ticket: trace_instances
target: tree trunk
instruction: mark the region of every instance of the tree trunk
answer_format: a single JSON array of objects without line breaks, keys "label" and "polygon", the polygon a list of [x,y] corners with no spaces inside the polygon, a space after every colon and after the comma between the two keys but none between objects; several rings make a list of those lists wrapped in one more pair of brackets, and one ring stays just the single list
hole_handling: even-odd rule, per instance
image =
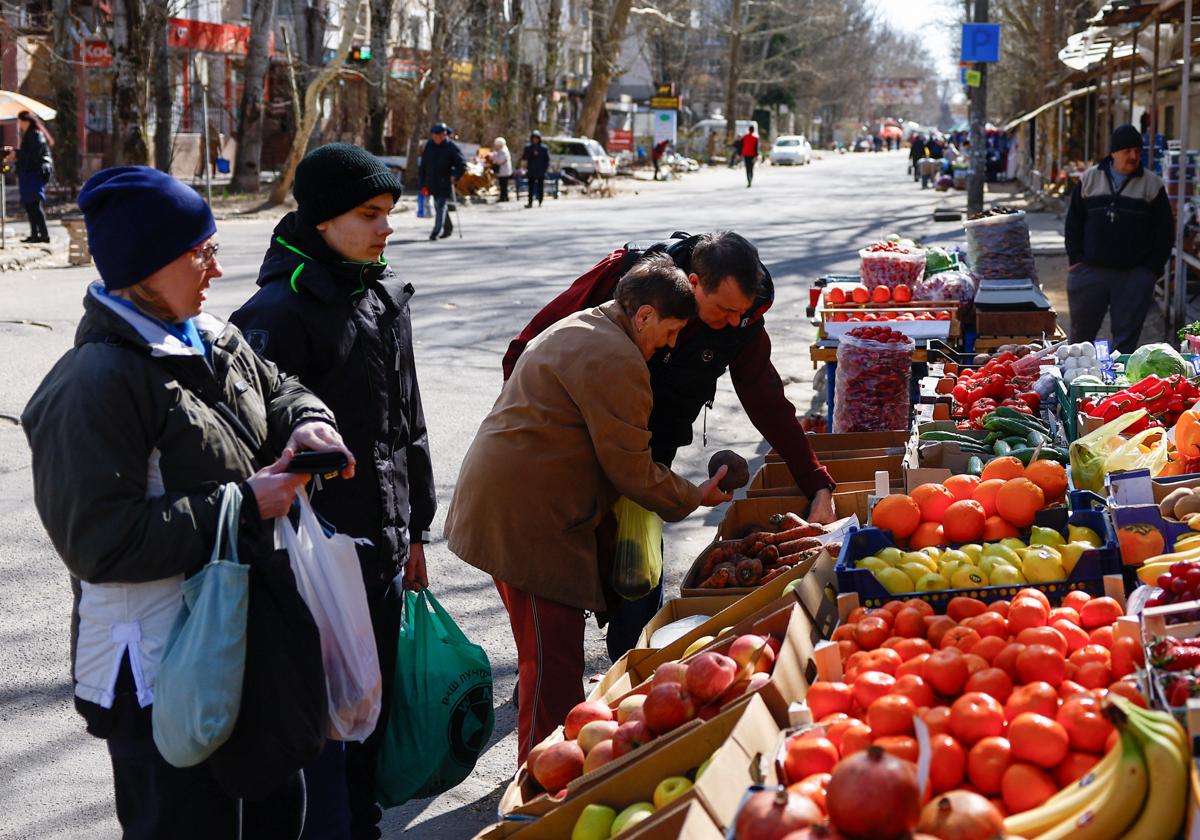
[{"label": "tree trunk", "polygon": [[73,48],[74,42],[69,34],[68,24],[72,15],[73,0],[53,0],[53,37],[55,57],[52,66],[52,83],[55,94],[55,106],[57,110],[55,142],[55,166],[58,180],[74,191],[80,184],[80,158],[77,101],[77,78],[75,71]]},{"label": "tree trunk", "polygon": [[555,131],[557,126],[557,117],[553,94],[557,87],[557,79],[559,68],[559,39],[561,35],[562,0],[549,0],[544,29],[545,63],[542,94],[547,106],[547,120],[544,127],[551,132]]},{"label": "tree trunk", "polygon": [[[606,11],[607,0],[592,0],[593,49],[591,78],[582,104],[577,126],[578,133],[582,136],[592,136],[595,132],[598,116],[605,106],[609,83],[616,73],[620,50],[633,0],[615,0],[610,15],[603,17],[597,15]],[[607,26],[602,26],[601,21],[607,19]]]},{"label": "tree trunk", "polygon": [[524,109],[516,107],[523,89],[520,84],[521,68],[520,34],[524,21],[524,11],[523,0],[510,0],[511,16],[506,23],[503,45],[506,65],[506,81],[503,87],[503,94],[501,104],[501,121],[505,131],[525,122],[522,118]]},{"label": "tree trunk", "polygon": [[168,29],[169,11],[165,0],[160,0],[148,24],[154,32],[154,62],[153,83],[155,103],[154,159],[156,168],[164,172],[170,172],[172,160],[173,132],[173,89],[168,44]]},{"label": "tree trunk", "polygon": [[278,205],[284,201],[293,182],[296,167],[306,152],[309,137],[316,126],[320,98],[326,88],[338,76],[351,48],[360,12],[365,0],[345,0],[341,22],[342,30],[339,45],[335,54],[306,88],[304,98],[304,113],[296,132],[284,166],[270,194],[270,203]]},{"label": "tree trunk", "polygon": [[268,44],[274,25],[274,0],[253,0],[250,38],[245,65],[244,87],[240,105],[240,118],[237,128],[237,148],[232,184],[234,190],[245,192],[257,192],[260,186],[262,145],[264,128],[264,100],[265,80],[269,65]]},{"label": "tree trunk", "polygon": [[737,90],[739,82],[740,68],[741,34],[741,0],[731,0],[730,13],[730,39],[729,44],[730,52],[725,105],[726,115],[726,145],[731,147],[736,137],[737,103]]},{"label": "tree trunk", "polygon": [[391,49],[390,24],[395,12],[396,0],[370,0],[371,28],[371,60],[366,70],[368,84],[367,95],[367,112],[366,145],[369,151],[378,155],[386,154],[384,140],[388,114],[388,91],[390,76]]},{"label": "tree trunk", "polygon": [[436,99],[445,83],[453,34],[451,0],[435,0],[435,13],[429,59],[429,68],[424,77],[419,79],[413,119],[406,147],[405,182],[411,184],[417,181],[419,151],[431,123],[430,103]]},{"label": "tree trunk", "polygon": [[150,155],[145,126],[146,82],[152,62],[146,36],[146,11],[142,0],[112,0],[113,21],[112,32],[113,69],[114,165],[149,165]]}]

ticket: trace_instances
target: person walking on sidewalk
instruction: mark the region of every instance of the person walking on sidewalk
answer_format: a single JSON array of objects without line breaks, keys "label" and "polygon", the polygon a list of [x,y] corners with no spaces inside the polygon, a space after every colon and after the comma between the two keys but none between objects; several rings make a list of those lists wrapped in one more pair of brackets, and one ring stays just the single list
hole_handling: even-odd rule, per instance
[{"label": "person walking on sidewalk", "polygon": [[741,154],[743,158],[746,172],[747,188],[752,186],[754,167],[757,160],[759,149],[759,140],[755,128],[752,124],[741,140]]},{"label": "person walking on sidewalk", "polygon": [[655,462],[650,446],[651,374],[646,361],[661,348],[669,348],[696,311],[696,301],[686,275],[664,254],[635,265],[618,283],[614,300],[568,316],[541,335],[522,356],[464,458],[444,529],[450,550],[467,563],[492,575],[509,617],[518,655],[518,759],[523,763],[530,749],[549,735],[583,696],[585,611],[605,610],[598,527],[621,495],[670,521],[680,521],[701,505],[714,506],[732,497],[717,486],[725,471],[697,486]]},{"label": "person walking on sidewalk", "polygon": [[356,539],[383,679],[382,711],[374,734],[361,744],[330,742],[312,787],[308,838],[378,838],[382,813],[375,800],[375,769],[379,744],[387,725],[399,630],[393,581],[401,574],[404,589],[421,589],[428,586],[424,550],[437,506],[427,431],[413,353],[409,303],[415,289],[398,278],[382,256],[391,228],[387,218],[401,192],[401,183],[377,157],[354,145],[330,143],[309,153],[297,167],[293,191],[299,207],[277,224],[258,278],[259,290],[231,317],[257,351],[297,378],[333,410],[348,446],[362,458],[353,480],[328,480],[312,495],[313,508],[339,531]]},{"label": "person walking on sidewalk", "polygon": [[660,170],[661,162],[670,144],[668,140],[662,140],[653,147],[651,155],[654,172],[653,180],[657,181],[660,180]]},{"label": "person walking on sidewalk", "polygon": [[5,151],[11,156],[15,156],[15,167],[17,175],[20,201],[28,216],[31,230],[30,236],[21,241],[28,243],[50,243],[46,219],[42,206],[45,199],[45,186],[53,174],[53,164],[51,153],[53,141],[43,124],[31,111],[25,110],[18,113],[18,123],[21,133],[21,145],[14,153],[10,148]]},{"label": "person walking on sidewalk", "polygon": [[511,155],[505,137],[497,137],[494,142],[491,163],[499,183],[500,196],[499,202],[509,202],[508,192],[509,184],[513,174],[513,164]]},{"label": "person walking on sidewalk", "polygon": [[924,143],[923,138],[919,135],[914,135],[911,141],[910,152],[910,166],[914,182],[920,181],[920,169],[919,162],[924,156]]},{"label": "person walking on sidewalk", "polygon": [[1110,154],[1085,172],[1072,194],[1065,221],[1065,239],[1069,265],[1067,280],[1071,342],[1083,342],[1095,340],[1107,311],[1111,313],[1113,351],[1132,352],[1138,345],[1141,331],[1152,304],[1157,278],[1161,275],[1172,248],[1174,237],[1173,215],[1162,179],[1141,166],[1142,136],[1133,125],[1121,125],[1111,135]]},{"label": "person walking on sidewalk", "polygon": [[531,135],[529,144],[525,148],[521,156],[526,168],[527,192],[527,208],[532,207],[535,198],[539,207],[542,206],[545,177],[550,165],[550,158],[548,149],[542,142],[542,136],[539,130],[534,130]]},{"label": "person walking on sidewalk", "polygon": [[430,241],[449,237],[454,229],[448,213],[448,204],[454,200],[455,183],[467,170],[461,150],[449,137],[449,130],[445,123],[437,122],[431,128],[431,139],[426,142],[421,152],[418,171],[419,185],[422,191],[433,197],[435,208],[435,225],[429,237]]}]

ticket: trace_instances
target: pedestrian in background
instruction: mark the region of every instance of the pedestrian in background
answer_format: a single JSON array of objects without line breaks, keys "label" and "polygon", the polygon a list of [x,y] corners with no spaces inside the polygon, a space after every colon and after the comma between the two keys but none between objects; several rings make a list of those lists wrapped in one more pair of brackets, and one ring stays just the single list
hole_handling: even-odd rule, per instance
[{"label": "pedestrian in background", "polygon": [[1095,340],[1106,313],[1110,311],[1113,351],[1131,352],[1137,347],[1144,322],[1152,304],[1157,278],[1161,275],[1172,248],[1174,237],[1173,215],[1162,179],[1142,167],[1142,134],[1129,124],[1117,127],[1110,138],[1110,154],[1085,172],[1072,194],[1065,222],[1065,237],[1069,263],[1067,285],[1072,343]]},{"label": "pedestrian in background", "polygon": [[654,170],[654,181],[660,180],[660,171],[661,161],[666,152],[670,144],[668,140],[662,140],[653,147],[651,156]]},{"label": "pedestrian in background", "polygon": [[375,799],[375,764],[390,708],[399,630],[398,601],[392,582],[402,573],[403,588],[420,589],[428,586],[424,550],[437,505],[427,432],[414,360],[409,302],[415,289],[399,280],[381,255],[392,231],[387,218],[401,192],[401,183],[380,159],[355,145],[330,143],[309,153],[297,167],[293,189],[298,207],[277,224],[258,278],[259,291],[231,317],[257,351],[304,384],[335,412],[348,446],[362,457],[353,480],[328,480],[312,493],[312,508],[339,531],[356,539],[384,686],[380,718],[375,733],[362,743],[331,743],[312,774],[309,826],[303,836],[317,840],[378,838],[382,812]]},{"label": "pedestrian in background", "polygon": [[913,177],[913,181],[916,182],[920,179],[920,169],[919,162],[924,155],[924,139],[919,135],[914,135],[911,141],[910,152],[910,166]]},{"label": "pedestrian in background", "polygon": [[30,236],[21,241],[28,243],[50,243],[46,219],[42,206],[45,199],[45,185],[53,175],[53,163],[51,152],[53,141],[44,125],[31,111],[24,110],[18,113],[18,126],[21,132],[21,144],[15,152],[10,148],[6,149],[7,157],[15,159],[15,168],[17,175],[20,201],[28,216],[31,230]]},{"label": "pedestrian in background", "polygon": [[754,166],[758,156],[759,148],[759,139],[756,133],[755,127],[751,125],[746,134],[741,139],[741,152],[744,162],[746,172],[747,188],[752,186]]},{"label": "pedestrian in background", "polygon": [[499,202],[509,202],[508,192],[509,183],[513,174],[513,163],[505,137],[497,137],[493,143],[492,166],[498,180],[500,193]]},{"label": "pedestrian in background", "polygon": [[725,468],[697,487],[655,461],[650,448],[651,381],[647,361],[658,349],[670,347],[697,309],[686,275],[662,254],[634,266],[618,283],[614,300],[568,316],[539,336],[522,356],[464,458],[445,526],[449,549],[467,563],[492,575],[509,617],[518,655],[518,759],[523,763],[530,749],[552,732],[583,697],[585,613],[605,610],[597,528],[621,495],[670,521],[680,521],[701,505],[713,506],[731,498],[717,486]]},{"label": "pedestrian in background", "polygon": [[445,123],[437,122],[431,128],[431,139],[424,144],[420,157],[418,171],[419,185],[426,195],[433,196],[435,208],[435,225],[429,237],[430,241],[449,237],[454,229],[448,214],[448,205],[454,198],[455,182],[466,172],[466,165],[461,150],[449,137],[450,132]]},{"label": "pedestrian in background", "polygon": [[527,208],[531,207],[536,198],[539,208],[542,204],[545,177],[550,165],[550,158],[548,148],[543,144],[541,132],[535,129],[531,134],[529,143],[523,150],[522,157],[526,171],[527,193]]},{"label": "pedestrian in background", "polygon": [[286,514],[307,476],[285,472],[292,455],[301,450],[340,450],[352,461],[325,405],[297,381],[254,353],[238,329],[203,312],[208,287],[221,275],[213,214],[194,190],[148,166],[105,169],[88,179],[80,195],[90,250],[101,279],[88,287],[74,344],[42,381],[20,418],[32,451],[33,497],[44,526],[69,571],[75,598],[71,633],[75,705],[92,735],[105,739],[111,760],[117,817],[126,840],[232,840],[243,837],[295,840],[304,821],[305,795],[301,774],[262,801],[238,801],[225,794],[206,764],[182,768],[168,764],[153,741],[151,715],[161,656],[181,605],[181,584],[207,564],[215,544],[224,485],[237,482],[242,488],[240,552],[249,563],[255,550],[269,553],[273,546],[270,520]]},{"label": "pedestrian in background", "polygon": [[734,168],[741,159],[742,157],[742,137],[737,137],[731,145],[731,153],[728,165],[728,168]]}]

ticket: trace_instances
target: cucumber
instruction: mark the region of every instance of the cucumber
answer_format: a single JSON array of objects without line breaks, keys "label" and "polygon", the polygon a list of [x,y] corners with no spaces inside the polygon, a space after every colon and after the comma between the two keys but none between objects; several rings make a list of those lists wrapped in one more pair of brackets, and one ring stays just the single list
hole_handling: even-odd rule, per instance
[{"label": "cucumber", "polygon": [[1006,436],[1011,435],[1025,439],[1030,432],[1036,430],[1014,419],[999,416],[994,413],[987,416],[984,423],[985,427],[988,431],[996,431]]},{"label": "cucumber", "polygon": [[[1039,460],[1052,460],[1064,465],[1069,464],[1069,458],[1068,454],[1053,447],[1042,446],[1039,456]],[[1033,457],[1036,447],[1026,447],[1012,450],[1009,454],[1021,460],[1023,464],[1028,465]]]},{"label": "cucumber", "polygon": [[992,413],[993,415],[1019,421],[1037,428],[1048,435],[1050,431],[1049,427],[1038,418],[1034,416],[1020,412],[1008,406],[999,406]]},{"label": "cucumber", "polygon": [[1021,448],[1027,446],[1028,444],[1026,437],[1013,435],[1009,435],[1002,438],[1011,448]]},{"label": "cucumber", "polygon": [[1031,447],[1044,446],[1049,443],[1046,435],[1037,431],[1031,431],[1026,438],[1027,445]]},{"label": "cucumber", "polygon": [[997,440],[993,446],[993,453],[997,456],[1006,456],[1011,452],[1012,448],[1010,444],[1003,440]]},{"label": "cucumber", "polygon": [[981,476],[983,468],[983,463],[981,458],[977,456],[973,456],[967,460],[966,467],[966,473],[977,477]]},{"label": "cucumber", "polygon": [[919,439],[925,441],[956,442],[964,445],[983,446],[982,441],[957,432],[941,431],[928,431],[920,434]]}]

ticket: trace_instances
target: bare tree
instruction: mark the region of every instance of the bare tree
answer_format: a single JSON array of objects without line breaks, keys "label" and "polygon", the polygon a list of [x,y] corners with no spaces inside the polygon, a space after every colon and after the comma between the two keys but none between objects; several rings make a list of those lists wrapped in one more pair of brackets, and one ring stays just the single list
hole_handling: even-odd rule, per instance
[{"label": "bare tree", "polygon": [[285,164],[271,192],[270,201],[273,205],[283,203],[291,187],[296,167],[306,152],[309,137],[317,125],[320,97],[328,86],[339,74],[351,48],[359,17],[366,0],[344,0],[340,20],[342,28],[338,49],[328,63],[306,87],[304,95],[304,112],[300,119]]},{"label": "bare tree", "polygon": [[542,84],[539,91],[541,97],[547,104],[547,129],[554,130],[556,123],[556,110],[553,106],[552,97],[556,89],[559,70],[559,39],[561,32],[562,8],[562,0],[549,0],[545,17],[543,36],[544,46],[544,70]]},{"label": "bare tree", "polygon": [[729,53],[725,104],[726,116],[726,145],[732,145],[736,134],[736,123],[738,107],[738,86],[740,82],[742,24],[741,0],[731,0],[728,25],[729,39]]},{"label": "bare tree", "polygon": [[446,85],[449,72],[456,24],[464,9],[464,0],[433,0],[429,12],[432,17],[432,32],[428,66],[421,70],[415,86],[415,100],[414,115],[406,145],[406,160],[405,178],[410,184],[416,180],[419,150],[423,142],[432,117],[437,112],[437,101]]},{"label": "bare tree", "polygon": [[503,87],[501,102],[501,123],[507,127],[529,122],[525,116],[527,109],[516,107],[520,100],[522,67],[520,43],[521,30],[524,24],[524,0],[510,0],[510,18],[505,23],[502,39],[506,71],[506,82]]},{"label": "bare tree", "polygon": [[366,146],[374,154],[385,154],[384,143],[385,130],[388,119],[388,92],[392,54],[391,23],[395,14],[396,0],[370,0],[371,28],[371,60],[366,69],[367,85],[367,113]]},{"label": "bare tree", "polygon": [[148,20],[151,14],[148,0],[112,0],[113,21],[111,39],[113,58],[114,162],[117,165],[148,165],[151,161],[146,127],[148,88],[146,83],[153,63],[153,31]]},{"label": "bare tree", "polygon": [[633,0],[592,0],[592,72],[577,122],[577,133],[583,136],[594,136],[599,116],[605,105],[609,84],[617,72],[621,44],[624,37]]},{"label": "bare tree", "polygon": [[74,5],[72,0],[53,0],[53,37],[54,57],[51,72],[59,130],[56,135],[55,151],[57,179],[73,189],[80,184],[80,153],[76,126],[78,118],[73,48],[75,42],[72,33],[74,18]]},{"label": "bare tree", "polygon": [[237,145],[232,185],[235,190],[246,192],[257,192],[260,186],[262,148],[264,125],[264,100],[265,80],[269,64],[268,46],[274,25],[274,0],[253,0],[250,36],[245,66],[244,86],[240,106],[240,117],[237,127]]},{"label": "bare tree", "polygon": [[154,61],[153,84],[155,105],[154,159],[156,169],[166,172],[171,171],[172,149],[174,94],[168,48],[168,27],[169,14],[164,3],[149,16],[147,24],[153,30],[154,50]]}]

